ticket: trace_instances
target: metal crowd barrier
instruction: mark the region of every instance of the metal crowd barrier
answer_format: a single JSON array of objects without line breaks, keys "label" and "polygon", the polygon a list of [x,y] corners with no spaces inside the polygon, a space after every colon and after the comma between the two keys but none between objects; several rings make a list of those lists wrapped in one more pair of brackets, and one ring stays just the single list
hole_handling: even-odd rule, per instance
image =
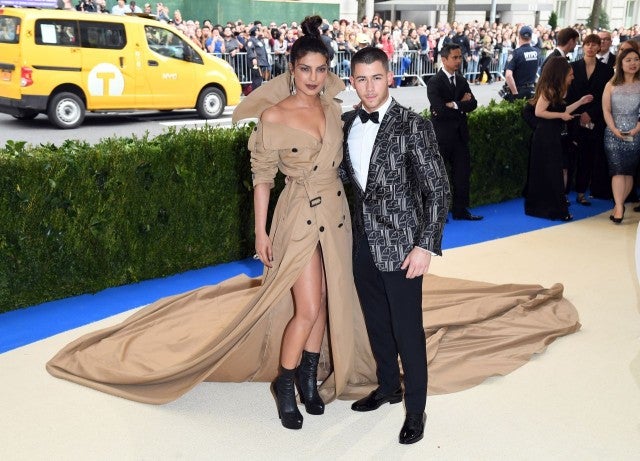
[{"label": "metal crowd barrier", "polygon": [[[404,85],[409,86],[415,85],[426,86],[426,81],[439,70],[441,64],[432,62],[428,55],[422,54],[418,51],[396,51],[390,60],[390,69],[394,74],[394,81],[396,86]],[[251,65],[245,52],[233,54],[226,53],[217,55],[227,61],[234,69],[242,85],[251,83]],[[508,52],[496,51],[490,60],[489,71],[494,79],[498,77],[503,80],[507,62],[511,59],[513,51],[509,48]],[[351,73],[350,58],[351,54],[347,52],[337,52],[332,62],[332,71],[341,77],[348,86]],[[271,52],[269,56],[271,76],[275,77],[286,70],[287,58],[283,55],[277,55]],[[465,78],[471,81],[476,79],[479,74],[479,65],[480,57],[477,51],[473,51],[471,60],[466,64]],[[572,60],[576,60],[582,57],[582,48],[578,45],[572,54]]]},{"label": "metal crowd barrier", "polygon": [[[407,84],[425,86],[425,78],[434,75],[437,70],[426,54],[422,55],[416,51],[396,51],[390,60],[390,68],[398,85],[403,81]],[[233,54],[227,53],[217,55],[227,61],[233,68],[242,84],[250,84],[252,67],[245,52]],[[332,62],[332,70],[347,82],[351,74],[350,53],[346,52],[337,52]],[[272,53],[269,55],[271,75],[275,77],[286,70],[287,60],[283,56]]]}]

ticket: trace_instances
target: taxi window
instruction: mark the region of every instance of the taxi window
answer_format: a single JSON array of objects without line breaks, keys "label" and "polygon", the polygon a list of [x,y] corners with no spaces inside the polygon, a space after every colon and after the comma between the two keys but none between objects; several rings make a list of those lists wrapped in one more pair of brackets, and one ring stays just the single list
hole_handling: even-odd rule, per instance
[{"label": "taxi window", "polygon": [[81,47],[86,48],[113,49],[123,49],[126,45],[126,36],[124,24],[114,23],[97,22],[85,21],[81,21],[80,25]]},{"label": "taxi window", "polygon": [[0,43],[19,43],[20,27],[21,22],[20,18],[8,16],[0,16]]},{"label": "taxi window", "polygon": [[163,28],[151,26],[145,26],[145,34],[148,47],[153,51],[164,56],[193,63],[203,64],[202,59],[192,46],[175,33]]},{"label": "taxi window", "polygon": [[77,22],[72,21],[44,19],[36,21],[35,34],[35,42],[39,45],[64,46],[76,47],[80,46],[80,41],[78,31]]}]

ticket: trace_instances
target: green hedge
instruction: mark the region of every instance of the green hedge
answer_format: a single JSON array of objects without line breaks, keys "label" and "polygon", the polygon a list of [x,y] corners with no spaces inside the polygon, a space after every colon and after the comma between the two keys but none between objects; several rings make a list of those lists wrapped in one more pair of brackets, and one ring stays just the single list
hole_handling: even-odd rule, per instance
[{"label": "green hedge", "polygon": [[26,150],[23,143],[8,143],[0,158],[0,312],[45,301],[178,272],[245,257],[253,246],[250,183],[246,180],[250,175],[246,146],[249,128],[231,130],[207,128],[200,130],[169,131],[155,138],[122,138],[105,140],[94,146],[79,141],[67,141],[62,146],[44,145]]},{"label": "green hedge", "polygon": [[[62,146],[46,145],[28,147],[22,142],[9,142],[0,151],[0,312],[60,298],[243,258],[253,253],[253,229],[252,198],[247,142],[251,127],[227,129],[170,130],[154,138],[117,138],[104,140],[93,146],[81,141],[68,140]],[[503,103],[477,109],[470,117],[472,168],[471,188],[473,205],[495,202],[519,196],[526,174],[526,144],[531,132],[520,120],[521,105]]]}]

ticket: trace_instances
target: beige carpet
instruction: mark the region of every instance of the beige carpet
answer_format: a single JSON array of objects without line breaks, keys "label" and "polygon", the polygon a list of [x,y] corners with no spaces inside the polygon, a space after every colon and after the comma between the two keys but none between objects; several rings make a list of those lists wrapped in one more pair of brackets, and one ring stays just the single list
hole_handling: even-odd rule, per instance
[{"label": "beige carpet", "polygon": [[204,382],[178,401],[159,407],[127,401],[48,376],[43,365],[58,349],[81,334],[114,323],[130,314],[126,313],[0,355],[0,460],[165,460],[292,459],[573,460],[640,460],[640,328],[639,289],[635,270],[634,249],[639,213],[631,213],[621,226],[613,226],[606,213],[593,218],[481,244],[450,250],[432,263],[433,274],[500,283],[564,283],[566,296],[577,306],[583,326],[581,331],[553,342],[545,352],[506,377],[493,378],[472,389],[448,395],[430,396],[427,405],[428,419],[425,440],[411,446],[400,446],[396,439],[405,414],[401,405],[387,405],[370,414],[350,411],[350,402],[338,401],[329,405],[324,416],[306,416],[301,431],[288,431],[281,427],[266,383],[223,384]]}]

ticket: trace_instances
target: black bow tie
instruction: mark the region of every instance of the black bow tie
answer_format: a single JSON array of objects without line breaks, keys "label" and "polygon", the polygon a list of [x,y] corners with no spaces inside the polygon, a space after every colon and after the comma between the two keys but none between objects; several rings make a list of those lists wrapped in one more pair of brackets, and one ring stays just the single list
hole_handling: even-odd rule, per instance
[{"label": "black bow tie", "polygon": [[366,112],[363,108],[358,111],[358,115],[360,119],[363,124],[370,120],[374,123],[378,124],[379,122],[379,112],[377,111],[370,113]]}]

